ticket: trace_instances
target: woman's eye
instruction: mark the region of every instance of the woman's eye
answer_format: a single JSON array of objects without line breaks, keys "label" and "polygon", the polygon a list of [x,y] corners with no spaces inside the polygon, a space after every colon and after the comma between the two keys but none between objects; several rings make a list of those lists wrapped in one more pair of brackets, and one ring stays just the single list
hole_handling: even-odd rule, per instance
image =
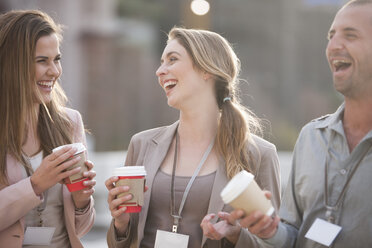
[{"label": "woman's eye", "polygon": [[173,62],[177,60],[177,58],[173,57],[172,57],[168,60],[171,62]]}]

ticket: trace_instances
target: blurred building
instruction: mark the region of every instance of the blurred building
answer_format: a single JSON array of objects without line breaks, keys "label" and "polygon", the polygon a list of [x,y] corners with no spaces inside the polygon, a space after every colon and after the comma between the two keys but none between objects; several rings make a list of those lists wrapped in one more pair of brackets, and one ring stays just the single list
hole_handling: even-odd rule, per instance
[{"label": "blurred building", "polygon": [[339,0],[209,0],[211,7],[210,12],[203,17],[193,15],[189,9],[191,0],[47,0],[0,0],[0,11],[36,8],[46,11],[58,22],[66,25],[62,47],[63,58],[62,63],[63,69],[62,84],[70,100],[71,106],[81,111],[86,126],[91,132],[90,136],[97,150],[122,150],[126,148],[132,135],[141,130],[168,124],[177,119],[178,113],[167,106],[165,97],[157,82],[155,74],[166,38],[165,33],[175,25],[189,27],[206,28],[220,33],[232,43],[242,63],[242,79],[241,92],[243,102],[259,116],[271,121],[271,129],[266,137],[275,143],[279,149],[291,150],[300,129],[306,122],[320,115],[334,111],[341,100],[333,90],[331,77],[325,55],[327,31],[339,6],[345,1]]}]

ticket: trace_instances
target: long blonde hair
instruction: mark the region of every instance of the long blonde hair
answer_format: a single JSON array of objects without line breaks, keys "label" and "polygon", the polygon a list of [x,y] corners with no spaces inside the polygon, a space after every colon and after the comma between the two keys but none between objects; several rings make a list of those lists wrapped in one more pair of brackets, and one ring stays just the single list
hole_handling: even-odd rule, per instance
[{"label": "long blonde hair", "polygon": [[259,119],[249,110],[242,105],[238,96],[238,90],[240,67],[240,61],[227,40],[217,33],[205,30],[188,29],[175,27],[168,33],[168,42],[171,40],[177,40],[186,50],[192,59],[193,63],[195,67],[214,76],[215,82],[215,93],[218,106],[221,112],[221,118],[218,126],[216,142],[218,149],[225,161],[226,165],[227,176],[230,178],[240,171],[244,169],[251,172],[255,172],[255,167],[249,153],[248,147],[254,144],[251,138],[251,133],[261,133],[261,128]]},{"label": "long blonde hair", "polygon": [[43,12],[36,10],[19,11],[11,11],[4,14],[0,15],[0,109],[1,116],[0,121],[0,184],[7,184],[6,156],[10,155],[27,167],[22,154],[22,146],[26,140],[27,134],[29,127],[26,120],[27,116],[31,116],[31,122],[37,123],[37,135],[39,139],[44,156],[51,153],[51,151],[54,147],[72,142],[72,125],[63,108],[68,100],[58,82],[55,83],[52,93],[52,100],[48,103],[41,103],[37,116],[34,106],[39,94],[35,82],[35,55],[36,43],[41,37],[56,34],[60,40],[62,39],[61,32],[61,26],[57,25],[48,15]]}]

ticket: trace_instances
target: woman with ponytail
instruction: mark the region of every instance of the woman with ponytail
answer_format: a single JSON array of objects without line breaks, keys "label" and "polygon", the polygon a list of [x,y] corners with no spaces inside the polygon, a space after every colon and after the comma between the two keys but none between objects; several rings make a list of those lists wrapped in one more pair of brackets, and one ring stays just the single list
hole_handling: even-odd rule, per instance
[{"label": "woman with ponytail", "polygon": [[[146,184],[148,189],[145,193],[143,209],[139,214],[125,213],[125,208],[116,208],[122,203],[131,199],[131,195],[117,198],[118,194],[128,191],[128,187],[114,187],[117,177],[110,178],[105,182],[109,192],[108,200],[113,220],[108,233],[108,247],[155,247],[207,247],[258,247],[257,239],[246,230],[227,220],[232,207],[224,204],[220,196],[221,190],[236,173],[246,170],[254,174],[257,182],[262,188],[273,192],[271,200],[276,210],[279,206],[280,193],[279,164],[275,146],[256,135],[261,130],[257,117],[239,103],[237,88],[240,63],[230,44],[219,34],[204,30],[173,28],[169,33],[169,38],[161,58],[161,64],[156,73],[160,85],[164,90],[167,97],[168,105],[179,110],[179,120],[172,125],[145,131],[134,135],[129,146],[125,165],[144,165],[147,172]],[[181,243],[176,246],[169,245],[173,238]]]},{"label": "woman with ponytail", "polygon": [[65,170],[77,163],[78,159],[72,159],[64,162],[76,152],[76,148],[68,146],[57,151],[53,152],[55,147],[77,142],[86,143],[81,115],[77,111],[64,107],[67,99],[58,81],[63,69],[60,63],[61,56],[59,45],[62,38],[61,29],[46,13],[36,10],[26,10],[24,11],[11,11],[0,15],[0,157],[0,246],[10,248],[32,247],[79,248],[83,247],[79,239],[89,231],[93,224],[95,215],[92,198],[95,174],[92,163],[86,160],[85,164],[89,170],[82,175],[88,179],[83,184],[88,187],[81,191],[70,192],[64,184],[64,179],[79,172],[80,168]]}]

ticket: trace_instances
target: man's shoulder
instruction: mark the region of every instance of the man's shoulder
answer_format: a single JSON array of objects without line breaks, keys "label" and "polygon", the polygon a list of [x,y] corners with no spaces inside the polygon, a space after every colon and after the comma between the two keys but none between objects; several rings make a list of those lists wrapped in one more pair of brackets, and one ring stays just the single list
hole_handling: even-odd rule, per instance
[{"label": "man's shoulder", "polygon": [[316,118],[312,120],[306,125],[305,124],[305,128],[306,126],[317,127],[320,125],[324,124],[324,123],[328,122],[328,121],[332,115],[333,114],[327,114]]},{"label": "man's shoulder", "polygon": [[314,119],[310,121],[310,123],[313,122],[319,122],[324,121],[329,118],[332,114],[327,114],[325,115],[324,115],[320,117]]},{"label": "man's shoulder", "polygon": [[309,122],[304,126],[303,127],[301,131],[302,134],[314,131],[316,129],[323,128],[327,126],[328,126],[329,123],[328,123],[332,115],[333,114],[327,114],[320,117],[314,119]]},{"label": "man's shoulder", "polygon": [[324,115],[320,117],[314,119],[309,122],[305,127],[310,128],[316,128],[320,129],[325,128],[339,121],[342,117],[344,110],[344,104],[341,104],[336,111],[336,112]]}]

